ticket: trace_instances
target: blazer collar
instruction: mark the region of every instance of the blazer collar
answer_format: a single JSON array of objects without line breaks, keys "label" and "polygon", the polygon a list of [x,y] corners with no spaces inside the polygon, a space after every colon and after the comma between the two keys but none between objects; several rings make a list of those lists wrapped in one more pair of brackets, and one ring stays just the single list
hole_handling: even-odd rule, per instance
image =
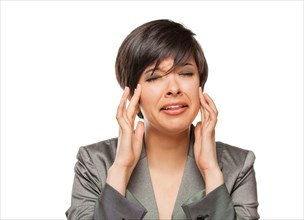
[{"label": "blazer collar", "polygon": [[[127,190],[133,195],[127,194],[127,198],[135,197],[140,204],[145,207],[148,212],[143,219],[159,219],[158,215],[158,211],[156,201],[154,194],[152,183],[147,161],[145,144],[143,144],[141,156],[139,161],[133,172],[128,185]],[[194,141],[194,126],[191,126],[190,135],[190,142],[187,161],[185,167],[180,187],[174,207],[172,219],[186,219],[186,215],[182,209],[182,204],[188,200],[192,196],[201,191],[205,189],[203,179],[196,165],[194,157],[194,151],[193,147]]]}]

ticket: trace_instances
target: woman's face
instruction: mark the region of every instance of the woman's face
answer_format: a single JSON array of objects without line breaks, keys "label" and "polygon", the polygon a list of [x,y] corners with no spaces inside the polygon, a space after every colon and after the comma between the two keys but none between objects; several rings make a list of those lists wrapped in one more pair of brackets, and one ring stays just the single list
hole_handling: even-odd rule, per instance
[{"label": "woman's face", "polygon": [[176,134],[181,132],[188,128],[195,118],[200,108],[199,95],[199,89],[200,83],[198,69],[193,57],[183,66],[178,66],[168,73],[168,71],[173,65],[174,61],[171,57],[162,60],[152,75],[155,64],[148,66],[144,71],[139,81],[142,87],[142,90],[140,100],[140,108],[144,118],[145,124],[148,129],[151,128],[156,129],[162,132]]}]

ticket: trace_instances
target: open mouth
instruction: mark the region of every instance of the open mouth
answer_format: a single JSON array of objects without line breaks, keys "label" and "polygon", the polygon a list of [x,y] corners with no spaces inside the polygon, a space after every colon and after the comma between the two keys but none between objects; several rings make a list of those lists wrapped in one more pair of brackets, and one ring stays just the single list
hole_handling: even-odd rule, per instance
[{"label": "open mouth", "polygon": [[176,116],[181,114],[185,112],[188,107],[188,105],[184,104],[168,104],[170,105],[166,105],[160,109],[160,111],[170,116]]},{"label": "open mouth", "polygon": [[161,108],[161,110],[173,110],[183,108],[189,107],[186,105],[181,104],[179,105],[172,105],[166,106]]}]

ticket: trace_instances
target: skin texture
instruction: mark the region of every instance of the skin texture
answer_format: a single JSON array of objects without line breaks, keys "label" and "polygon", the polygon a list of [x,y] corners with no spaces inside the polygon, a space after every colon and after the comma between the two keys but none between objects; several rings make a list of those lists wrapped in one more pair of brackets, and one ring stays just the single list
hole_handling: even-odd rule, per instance
[{"label": "skin texture", "polygon": [[[189,60],[188,64],[184,66],[175,68],[172,72],[168,73],[173,64],[173,59],[170,58],[163,60],[153,74],[149,70],[154,68],[154,65],[148,66],[140,78],[139,82],[142,86],[142,91],[140,103],[142,114],[143,112],[146,131],[155,130],[162,132],[162,133],[175,135],[186,130],[195,118],[199,110],[200,106],[198,90],[199,86],[199,75],[196,64],[193,59]],[[188,106],[183,114],[179,114],[178,116],[170,116],[160,109],[163,107],[172,104],[179,104],[185,104]],[[149,82],[150,79],[156,79]]]},{"label": "skin texture", "polygon": [[[206,190],[207,194],[217,187],[224,183],[223,175],[218,165],[216,153],[215,134],[218,112],[214,103],[210,96],[203,92],[199,84],[199,75],[196,64],[192,58],[183,66],[178,66],[172,70],[173,59],[169,57],[161,61],[157,69],[151,74],[156,64],[152,64],[146,68],[142,75],[132,98],[129,95],[130,90],[126,87],[117,110],[116,118],[119,125],[119,133],[117,153],[115,160],[108,173],[107,182],[110,185],[123,195],[125,195],[127,185],[131,175],[138,161],[142,148],[142,140],[145,139],[149,170],[158,208],[159,219],[170,219],[180,184],[187,157],[189,142],[189,128],[196,116],[200,111],[201,121],[195,126],[195,136],[194,151],[196,163],[205,182]],[[144,116],[144,121],[139,121],[135,126],[134,121],[139,107]],[[130,101],[127,106],[128,97]]]}]

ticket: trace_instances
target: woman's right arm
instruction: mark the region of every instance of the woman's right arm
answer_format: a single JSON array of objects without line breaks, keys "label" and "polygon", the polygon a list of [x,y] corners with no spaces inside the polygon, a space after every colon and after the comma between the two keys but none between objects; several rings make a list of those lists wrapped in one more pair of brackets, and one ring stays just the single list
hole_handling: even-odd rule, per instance
[{"label": "woman's right arm", "polygon": [[[75,174],[73,186],[71,205],[66,214],[67,219],[73,220],[80,219],[84,219],[88,220],[93,219],[140,219],[145,215],[146,210],[129,201],[116,190],[105,182],[105,177],[107,172],[107,168],[111,162],[110,156],[112,147],[104,145],[112,145],[117,143],[114,140],[109,142],[101,142],[95,147],[104,149],[102,153],[94,151],[91,147],[81,147],[77,155],[77,162],[75,166]],[[103,158],[102,160],[98,160],[95,158]]]},{"label": "woman's right arm", "polygon": [[134,132],[134,123],[138,108],[139,101],[141,92],[141,88],[140,84],[138,84],[128,106],[126,106],[127,100],[129,96],[130,91],[128,87],[125,88],[123,95],[117,110],[116,118],[119,125],[119,134],[116,157],[114,162],[108,172],[107,183],[110,185],[124,196],[125,196],[127,184],[128,184],[130,177],[138,161],[141,153],[142,147],[142,143],[144,131],[144,126],[143,122],[139,121]]},{"label": "woman's right arm", "polygon": [[[134,123],[138,108],[138,104],[141,92],[141,86],[138,84],[133,96],[130,101],[128,108],[126,105],[130,90],[127,86],[125,89],[122,98],[118,107],[116,116],[119,126],[119,135],[116,154],[114,162],[108,171],[108,174],[106,182],[107,193],[106,193],[98,199],[95,209],[94,215],[95,219],[142,219],[146,213],[146,211],[143,207],[139,207],[125,199],[126,190],[130,177],[139,159],[142,149],[142,143],[144,131],[144,123],[139,121],[134,132]],[[109,205],[109,200],[121,201],[117,205],[120,207]]]},{"label": "woman's right arm", "polygon": [[134,122],[138,108],[138,102],[140,97],[141,89],[139,84],[127,108],[126,104],[129,93],[129,88],[125,88],[122,98],[118,107],[116,116],[119,126],[119,135],[116,154],[114,162],[108,170],[104,170],[103,173],[107,173],[106,183],[103,183],[98,175],[97,169],[92,159],[92,155],[90,155],[86,148],[81,148],[77,157],[78,161],[75,167],[75,174],[72,197],[72,205],[66,213],[67,219],[96,219],[142,219],[146,212],[145,208],[137,206],[125,198],[127,184],[140,156],[142,148],[142,143],[144,128],[143,122],[138,122],[134,133]]}]

